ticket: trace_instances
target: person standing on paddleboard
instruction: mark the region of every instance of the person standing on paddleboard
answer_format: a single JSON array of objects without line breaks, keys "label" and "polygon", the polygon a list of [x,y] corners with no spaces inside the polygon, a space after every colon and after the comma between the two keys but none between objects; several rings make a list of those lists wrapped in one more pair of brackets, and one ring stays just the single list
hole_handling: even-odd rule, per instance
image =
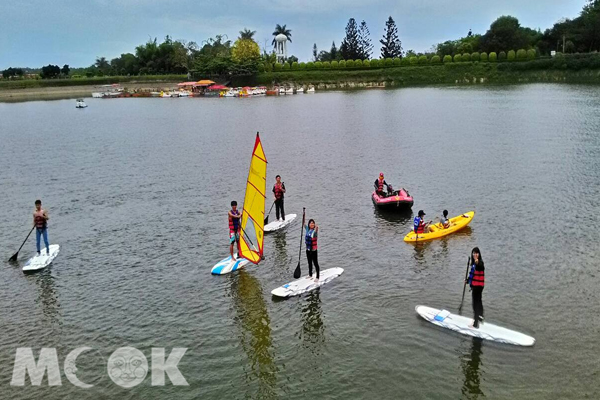
[{"label": "person standing on paddleboard", "polygon": [[483,322],[483,318],[484,310],[482,302],[482,292],[484,288],[485,282],[484,274],[485,270],[484,265],[479,248],[475,247],[472,251],[471,256],[471,267],[469,275],[466,282],[471,286],[474,316],[474,320],[472,328],[478,328],[480,322]]},{"label": "person standing on paddleboard", "polygon": [[35,201],[35,210],[33,214],[33,223],[36,228],[36,237],[37,255],[39,256],[41,253],[41,244],[40,242],[42,235],[43,237],[46,248],[47,255],[49,255],[49,243],[47,231],[47,221],[50,219],[46,210],[42,209],[42,203],[39,199]]},{"label": "person standing on paddleboard", "polygon": [[274,199],[276,210],[276,219],[280,222],[280,212],[281,214],[281,222],[285,221],[284,202],[284,195],[286,191],[284,183],[282,183],[280,175],[276,175],[276,182],[273,187]]},{"label": "person standing on paddleboard", "polygon": [[236,259],[233,254],[234,241],[237,245],[238,257],[240,253],[240,246],[239,242],[240,238],[239,230],[240,232],[241,215],[237,208],[237,202],[232,200],[231,205],[231,209],[228,213],[229,224],[230,244],[230,254],[234,262]]},{"label": "person standing on paddleboard", "polygon": [[307,260],[308,260],[309,271],[309,275],[312,279],[313,263],[314,263],[316,273],[316,277],[315,281],[318,281],[320,276],[320,270],[318,262],[317,249],[318,229],[319,229],[314,220],[310,219],[306,228],[305,239]]}]

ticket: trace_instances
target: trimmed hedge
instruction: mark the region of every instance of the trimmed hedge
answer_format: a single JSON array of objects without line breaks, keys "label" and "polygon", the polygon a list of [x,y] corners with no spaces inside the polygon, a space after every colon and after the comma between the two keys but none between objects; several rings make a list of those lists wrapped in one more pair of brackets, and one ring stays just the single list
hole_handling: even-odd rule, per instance
[{"label": "trimmed hedge", "polygon": [[372,59],[371,61],[370,59],[370,64],[371,68],[376,68],[380,67],[380,60],[376,59]]},{"label": "trimmed hedge", "polygon": [[430,62],[433,64],[439,64],[441,61],[441,59],[439,55],[435,55],[431,58]]},{"label": "trimmed hedge", "polygon": [[340,62],[339,60],[339,68],[341,69],[345,69],[347,67],[346,62],[345,60],[341,60]]},{"label": "trimmed hedge", "polygon": [[488,54],[486,52],[482,52],[481,54],[480,52],[480,61],[483,62],[487,62],[488,60]]},{"label": "trimmed hedge", "polygon": [[473,52],[471,55],[471,61],[475,62],[476,61],[480,61],[480,53],[476,52]]},{"label": "trimmed hedge", "polygon": [[516,60],[516,54],[514,50],[510,50],[507,54],[507,61],[511,62]]},{"label": "trimmed hedge", "polygon": [[410,59],[407,57],[403,57],[401,60],[401,65],[404,66],[409,66],[410,64]]},{"label": "trimmed hedge", "polygon": [[525,49],[519,49],[516,54],[516,56],[517,60],[522,61],[523,61],[527,59],[527,53]]},{"label": "trimmed hedge", "polygon": [[423,65],[426,64],[427,64],[428,60],[427,56],[423,55],[418,58],[418,63]]},{"label": "trimmed hedge", "polygon": [[385,58],[384,63],[385,67],[389,67],[393,66],[393,59],[391,58]]},{"label": "trimmed hedge", "polygon": [[338,61],[335,61],[335,60],[331,62],[331,69],[337,69],[339,65]]},{"label": "trimmed hedge", "polygon": [[452,56],[448,55],[445,55],[443,59],[443,63],[445,64],[447,63],[451,63],[452,61]]},{"label": "trimmed hedge", "polygon": [[353,68],[354,68],[354,61],[352,60],[346,60],[346,68],[350,69]]},{"label": "trimmed hedge", "polygon": [[314,68],[317,69],[323,69],[323,63],[319,61],[318,61],[314,63]]},{"label": "trimmed hedge", "polygon": [[468,53],[464,53],[461,58],[463,62],[470,62],[471,60],[471,55]]},{"label": "trimmed hedge", "polygon": [[534,60],[536,56],[536,54],[535,50],[531,49],[530,49],[528,50],[527,51],[527,58],[530,60]]},{"label": "trimmed hedge", "polygon": [[363,64],[362,60],[358,59],[356,60],[354,60],[354,68],[360,68],[364,65]]},{"label": "trimmed hedge", "polygon": [[400,66],[401,64],[401,59],[397,57],[393,58],[393,65],[396,66]]},{"label": "trimmed hedge", "polygon": [[331,69],[331,63],[327,61],[326,61],[322,63],[323,65],[323,69]]},{"label": "trimmed hedge", "polygon": [[498,55],[498,59],[499,61],[503,61],[506,60],[507,56],[505,52],[503,51],[501,51]]},{"label": "trimmed hedge", "polygon": [[497,60],[497,54],[494,52],[490,52],[489,57],[489,61],[492,62],[496,62]]},{"label": "trimmed hedge", "polygon": [[290,64],[287,62],[286,61],[283,65],[283,70],[290,70],[291,68]]},{"label": "trimmed hedge", "polygon": [[413,65],[417,65],[418,61],[418,58],[414,56],[412,56],[408,59],[410,60],[410,64]]},{"label": "trimmed hedge", "polygon": [[295,60],[292,64],[291,68],[292,70],[296,70],[299,69],[299,63],[296,61]]},{"label": "trimmed hedge", "polygon": [[306,63],[304,62],[300,62],[299,65],[299,70],[306,70]]},{"label": "trimmed hedge", "polygon": [[306,69],[309,70],[314,70],[315,68],[315,63],[313,62],[307,62],[306,65]]},{"label": "trimmed hedge", "polygon": [[462,56],[460,54],[456,54],[455,56],[454,54],[453,62],[458,63],[462,61]]},{"label": "trimmed hedge", "polygon": [[282,64],[278,63],[275,63],[274,67],[274,71],[281,71],[283,68]]}]

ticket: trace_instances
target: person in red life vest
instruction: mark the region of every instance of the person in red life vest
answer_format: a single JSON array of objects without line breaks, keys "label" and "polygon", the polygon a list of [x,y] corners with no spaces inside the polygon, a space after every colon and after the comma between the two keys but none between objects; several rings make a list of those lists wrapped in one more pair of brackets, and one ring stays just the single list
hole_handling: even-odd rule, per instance
[{"label": "person in red life vest", "polygon": [[485,283],[485,270],[484,265],[479,248],[475,247],[472,251],[471,256],[471,267],[469,275],[466,282],[471,286],[474,315],[474,323],[469,327],[478,328],[480,321],[482,324],[484,317],[483,318],[484,310],[482,300],[482,293]]},{"label": "person in red life vest", "polygon": [[313,219],[310,219],[306,228],[305,239],[307,260],[308,260],[309,271],[309,275],[312,279],[312,268],[314,263],[316,273],[316,277],[315,281],[318,281],[320,276],[320,270],[318,262],[317,251],[318,227]]},{"label": "person in red life vest", "polygon": [[286,191],[284,183],[282,183],[280,175],[276,175],[276,182],[273,187],[274,199],[276,210],[276,218],[279,222],[280,218],[281,213],[281,221],[285,221],[284,204],[284,195]]},{"label": "person in red life vest", "polygon": [[389,193],[390,189],[389,186],[385,180],[384,179],[384,174],[381,172],[378,179],[376,179],[374,185],[376,193],[380,196],[385,197],[386,193],[383,191],[384,185]]},{"label": "person in red life vest", "polygon": [[429,223],[425,222],[423,217],[426,215],[424,211],[419,209],[418,216],[414,218],[414,232],[417,234],[428,233],[429,231]]},{"label": "person in red life vest", "polygon": [[36,228],[36,237],[37,255],[39,256],[41,252],[40,241],[42,235],[43,237],[47,253],[49,256],[49,243],[47,231],[47,221],[50,219],[46,210],[42,209],[42,203],[39,199],[35,201],[35,210],[33,214],[33,223]]},{"label": "person in red life vest", "polygon": [[237,245],[238,257],[240,253],[240,245],[239,241],[240,239],[241,213],[237,209],[237,202],[232,200],[231,205],[231,209],[228,213],[229,225],[230,247],[230,254],[233,261],[237,260],[233,254],[234,241]]}]

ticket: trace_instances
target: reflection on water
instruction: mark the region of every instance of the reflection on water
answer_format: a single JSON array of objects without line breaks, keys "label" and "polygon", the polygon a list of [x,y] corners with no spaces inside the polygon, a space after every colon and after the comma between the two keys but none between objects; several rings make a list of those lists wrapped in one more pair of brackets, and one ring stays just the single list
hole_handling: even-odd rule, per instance
[{"label": "reflection on water", "polygon": [[320,295],[320,290],[316,289],[308,293],[305,299],[306,303],[302,307],[302,327],[301,336],[303,340],[303,346],[308,349],[314,354],[320,354],[320,350],[324,341],[324,326],[322,318],[322,313]]},{"label": "reflection on water", "polygon": [[412,208],[404,209],[395,211],[391,210],[380,209],[376,207],[373,207],[375,217],[378,222],[388,222],[394,224],[405,223],[413,218],[413,214]]},{"label": "reflection on water", "polygon": [[239,337],[241,345],[248,358],[248,364],[244,368],[247,384],[245,388],[247,398],[269,399],[278,397],[276,392],[277,370],[274,360],[272,344],[270,321],[263,295],[262,288],[258,280],[244,270],[232,277],[232,295],[236,312],[236,321],[241,329]]},{"label": "reflection on water", "polygon": [[41,304],[43,316],[52,325],[57,324],[62,326],[62,318],[60,310],[60,304],[53,277],[50,270],[43,270],[41,273],[29,276],[36,281],[35,282],[39,289],[38,296],[35,300],[36,304]]},{"label": "reflection on water", "polygon": [[478,338],[472,338],[472,343],[470,352],[461,356],[461,367],[465,378],[462,390],[463,396],[469,399],[477,399],[485,396],[480,387],[482,371],[480,371],[481,357],[482,353],[481,348],[482,344],[482,340]]},{"label": "reflection on water", "polygon": [[274,250],[275,255],[274,259],[275,265],[288,265],[288,256],[286,242],[286,232],[278,232],[274,234],[274,242],[275,252]]}]

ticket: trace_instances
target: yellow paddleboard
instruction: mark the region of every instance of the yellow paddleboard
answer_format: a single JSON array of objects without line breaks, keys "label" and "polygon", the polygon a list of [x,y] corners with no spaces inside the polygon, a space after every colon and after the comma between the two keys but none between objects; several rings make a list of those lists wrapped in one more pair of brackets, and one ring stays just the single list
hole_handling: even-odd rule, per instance
[{"label": "yellow paddleboard", "polygon": [[472,221],[475,211],[471,211],[449,219],[451,225],[447,228],[444,228],[440,223],[429,225],[430,232],[426,233],[416,234],[412,229],[404,238],[404,242],[414,242],[431,240],[451,234],[467,226]]}]

